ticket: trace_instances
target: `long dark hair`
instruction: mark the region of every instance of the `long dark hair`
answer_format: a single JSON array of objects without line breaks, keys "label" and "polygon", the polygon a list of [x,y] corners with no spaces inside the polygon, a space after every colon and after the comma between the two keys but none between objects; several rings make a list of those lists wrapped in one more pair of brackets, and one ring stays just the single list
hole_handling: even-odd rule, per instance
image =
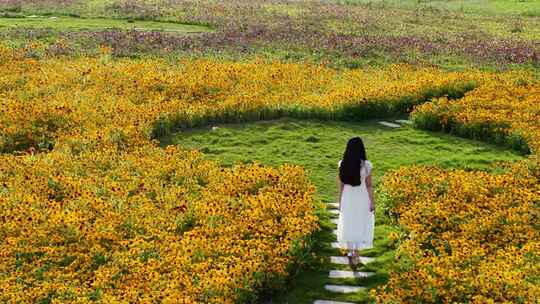
[{"label": "long dark hair", "polygon": [[366,159],[366,154],[364,144],[360,137],[354,137],[349,140],[345,151],[341,163],[339,170],[339,175],[340,179],[344,184],[348,184],[354,186],[361,185],[361,181],[360,170],[363,163]]}]

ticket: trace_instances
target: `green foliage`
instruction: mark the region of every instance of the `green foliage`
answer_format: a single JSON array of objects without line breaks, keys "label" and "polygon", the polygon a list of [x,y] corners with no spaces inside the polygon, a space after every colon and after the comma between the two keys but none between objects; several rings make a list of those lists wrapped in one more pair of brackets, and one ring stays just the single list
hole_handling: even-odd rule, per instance
[{"label": "green foliage", "polygon": [[143,251],[140,255],[140,260],[144,263],[148,262],[151,259],[159,259],[159,252],[158,252],[154,249],[150,249]]},{"label": "green foliage", "polygon": [[192,210],[188,208],[188,211],[177,216],[176,223],[176,231],[178,234],[182,234],[192,229],[196,224],[196,219],[195,214]]},{"label": "green foliage", "polygon": [[66,267],[70,265],[71,263],[75,261],[76,257],[74,256],[69,255],[65,255],[58,263],[58,265],[62,267]]},{"label": "green foliage", "polygon": [[100,300],[103,294],[103,291],[99,288],[98,288],[92,292],[88,294],[88,298],[93,301],[97,301],[96,302]]},{"label": "green foliage", "polygon": [[105,255],[100,253],[96,253],[95,255],[94,253],[92,264],[93,269],[97,269],[102,265],[106,264],[108,260],[108,259]]}]

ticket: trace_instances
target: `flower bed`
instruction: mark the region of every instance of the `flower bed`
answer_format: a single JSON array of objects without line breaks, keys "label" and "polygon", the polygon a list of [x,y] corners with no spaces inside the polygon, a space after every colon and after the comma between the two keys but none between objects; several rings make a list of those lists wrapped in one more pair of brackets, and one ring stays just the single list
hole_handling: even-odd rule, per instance
[{"label": "flower bed", "polygon": [[425,167],[404,168],[385,177],[384,188],[389,197],[389,209],[403,229],[403,234],[394,236],[398,244],[398,268],[391,274],[389,283],[373,293],[379,303],[394,303],[411,302],[434,303],[466,302],[475,303],[534,303],[540,296],[538,276],[540,272],[540,205],[540,174],[538,156],[540,137],[540,85],[537,79],[525,77],[515,72],[486,81],[460,99],[439,98],[419,106],[411,113],[417,127],[451,132],[463,136],[509,145],[524,152],[532,152],[528,160],[504,165],[500,173],[455,170],[447,171],[439,168]]},{"label": "flower bed", "polygon": [[[252,165],[224,168],[201,157],[200,153],[171,147],[161,149],[154,139],[173,130],[222,122],[252,121],[285,116],[308,118],[355,120],[401,114],[430,99],[448,95],[439,102],[465,102],[473,96],[506,83],[506,75],[476,71],[452,72],[398,65],[382,69],[338,71],[321,66],[259,61],[239,63],[210,60],[185,60],[174,62],[155,59],[133,60],[112,60],[107,52],[96,58],[34,60],[14,49],[0,48],[0,69],[11,72],[0,76],[0,207],[0,235],[4,244],[0,253],[0,299],[5,302],[88,301],[98,299],[108,302],[144,300],[170,302],[234,302],[254,299],[260,289],[276,286],[305,249],[307,240],[317,226],[312,199],[314,189],[301,168],[286,165],[276,169]],[[527,209],[534,218],[535,209],[528,209],[537,194],[530,186],[537,177],[521,164],[504,176],[473,175],[499,184],[489,194],[521,195],[514,203],[519,216],[511,219],[520,235],[514,242],[527,238],[533,242],[537,232],[523,229],[533,221],[521,212]],[[407,205],[413,195],[423,207],[434,203],[431,191],[442,188],[436,183],[463,178],[446,172],[420,170],[417,175],[404,172],[403,181],[391,178],[386,188],[412,192],[394,193],[400,205]],[[526,269],[512,279],[525,278],[525,284],[517,281],[516,297],[529,297],[531,293],[520,292],[529,286],[529,256],[524,254],[523,260],[502,262]],[[425,295],[397,288],[395,293],[382,294],[380,299],[395,299],[402,296],[425,300]],[[432,235],[433,247],[420,249],[441,253],[437,229]],[[420,178],[437,177],[430,189],[424,189]],[[494,248],[489,258],[518,251]],[[422,232],[425,221],[403,223]],[[514,250],[524,251],[536,248],[534,242]],[[464,245],[472,236],[456,237]],[[483,195],[471,183],[472,195]],[[443,259],[438,266],[456,266]],[[517,183],[518,187],[509,189],[508,180]],[[428,281],[435,290],[442,285]],[[391,285],[403,280],[391,277]],[[457,201],[463,198],[452,189]],[[473,177],[464,173],[466,183]],[[413,247],[404,243],[401,250]]]}]

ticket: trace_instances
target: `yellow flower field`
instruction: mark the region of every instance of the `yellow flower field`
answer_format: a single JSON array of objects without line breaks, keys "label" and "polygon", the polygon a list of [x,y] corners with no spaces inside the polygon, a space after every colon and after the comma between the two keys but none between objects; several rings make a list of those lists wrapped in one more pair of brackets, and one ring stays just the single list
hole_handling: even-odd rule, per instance
[{"label": "yellow flower field", "polygon": [[458,135],[474,137],[485,140],[490,138],[501,143],[506,142],[518,149],[531,151],[535,154],[539,152],[540,144],[540,80],[515,73],[510,73],[490,79],[457,101],[442,97],[416,107],[411,115],[419,127],[444,130],[457,133]]},{"label": "yellow flower field", "polygon": [[482,172],[446,171],[438,168],[422,167],[404,168],[386,177],[383,187],[389,192],[395,205],[394,211],[399,216],[399,224],[407,231],[407,235],[402,237],[398,252],[398,259],[402,265],[401,269],[391,274],[388,284],[380,289],[377,295],[377,303],[388,303],[418,302],[427,303],[535,303],[540,297],[540,286],[538,282],[540,251],[540,230],[538,226],[540,211],[538,204],[540,197],[540,184],[538,167],[529,168],[524,161],[509,167],[506,173],[496,175]]},{"label": "yellow flower field", "polygon": [[[289,165],[274,169],[253,165],[223,169],[215,163],[202,159],[200,153],[172,147],[162,149],[144,133],[159,114],[160,105],[171,111],[176,105],[182,109],[198,101],[186,95],[203,92],[180,82],[173,92],[182,95],[164,101],[157,91],[140,90],[140,85],[133,80],[153,72],[158,75],[159,69],[152,68],[152,63],[114,66],[108,68],[97,60],[35,62],[3,50],[2,70],[14,71],[0,78],[1,127],[0,182],[0,235],[3,244],[0,254],[0,302],[32,303],[52,299],[68,302],[90,302],[98,298],[107,303],[153,302],[176,303],[210,302],[215,303],[230,303],[252,298],[261,287],[269,287],[286,275],[296,256],[304,250],[306,237],[318,228],[312,198],[314,190],[302,168]],[[124,73],[125,78],[111,83],[113,73]],[[160,79],[152,78],[156,85]]]},{"label": "yellow flower field", "polygon": [[354,118],[359,115],[394,114],[403,108],[407,108],[432,95],[442,95],[446,92],[459,93],[469,89],[473,80],[481,77],[481,73],[446,73],[433,69],[418,70],[408,66],[393,66],[386,70],[353,70],[340,73],[330,68],[301,64],[253,62],[243,63],[204,60],[172,62],[161,60],[111,60],[105,55],[100,58],[58,59],[38,61],[23,58],[9,49],[0,49],[1,69],[14,72],[0,76],[1,101],[4,111],[0,117],[0,151],[9,152],[25,150],[29,148],[48,150],[54,144],[55,150],[80,151],[115,145],[122,149],[147,143],[150,137],[175,127],[190,127],[220,121],[232,122],[263,119],[287,115],[305,117],[318,117],[327,119]]},{"label": "yellow flower field", "polygon": [[284,276],[295,251],[301,249],[303,238],[316,228],[312,199],[313,189],[301,168],[286,166],[276,169],[253,166],[222,169],[213,163],[201,160],[199,153],[182,151],[172,147],[165,150],[150,146],[143,146],[126,153],[106,150],[70,155],[54,152],[23,157],[1,156],[1,215],[0,231],[3,242],[0,267],[0,301],[33,303],[51,296],[69,302],[83,302],[98,298],[106,302],[156,302],[175,303],[212,302],[231,303],[257,288],[273,275]]},{"label": "yellow flower field", "polygon": [[[155,59],[134,60],[112,59],[105,53],[96,58],[30,60],[12,49],[0,48],[0,68],[5,72],[0,77],[0,235],[3,245],[0,254],[0,302],[35,302],[54,298],[66,302],[85,302],[100,299],[106,303],[153,302],[184,302],[234,303],[252,299],[257,290],[284,277],[311,233],[318,229],[313,200],[314,189],[302,168],[291,166],[268,168],[255,164],[225,168],[203,158],[199,152],[174,147],[160,148],[155,139],[172,130],[221,122],[251,121],[284,116],[330,119],[358,119],[402,113],[432,97],[459,97],[475,87],[479,88],[457,102],[463,102],[516,74],[502,75],[478,71],[452,72],[398,65],[382,69],[337,71],[323,66],[257,61],[243,63],[208,60],[183,60],[175,62]],[[537,177],[521,164],[502,177],[485,175],[497,184],[485,188],[491,196],[504,189],[500,204],[515,197],[516,216],[507,219],[516,223],[494,240],[499,241],[515,232],[532,242],[521,248],[487,248],[471,245],[467,257],[488,252],[516,283],[516,296],[530,297],[520,279],[538,270],[531,265],[525,252],[537,250],[536,233],[526,228],[536,215],[523,213],[539,195],[531,186]],[[473,206],[463,205],[466,217],[483,207],[503,214],[508,210],[486,203],[469,173],[432,172],[414,168],[406,169],[388,181],[386,188],[412,192],[398,194],[403,225],[421,233],[420,237],[402,245],[402,251],[412,250],[431,234],[437,251],[445,244],[421,219],[405,216],[411,197],[417,200],[418,207],[430,208],[438,201],[422,187],[423,178],[437,177],[432,183],[451,181],[470,188],[472,197],[452,189],[456,202],[474,202]],[[453,263],[455,256],[441,257],[434,255],[431,260],[420,260],[441,275],[440,267],[452,268],[451,278],[462,275]],[[379,299],[394,299],[401,295],[428,299],[415,290],[398,289],[403,276],[390,278],[396,292],[379,294]],[[484,277],[472,285],[487,289],[499,285]],[[473,235],[456,236],[457,245],[465,244]],[[510,260],[504,256],[518,252],[525,254],[520,259]],[[455,211],[432,209],[438,218]],[[515,266],[523,267],[523,274],[515,274],[510,269]],[[437,279],[428,286],[438,287],[445,280]],[[483,234],[471,226],[470,233]],[[511,181],[520,187],[508,189]],[[411,284],[426,282],[411,278]]]},{"label": "yellow flower field", "polygon": [[540,138],[540,82],[533,78],[524,78],[511,73],[483,81],[481,85],[457,101],[442,97],[416,107],[412,114],[417,126],[425,128],[448,131],[461,135],[510,145],[518,149],[532,152],[528,160],[506,165],[504,173],[469,172],[461,170],[448,171],[430,167],[416,167],[404,168],[385,177],[384,187],[394,205],[393,210],[406,234],[396,237],[401,242],[398,250],[403,268],[391,275],[390,282],[376,292],[377,302],[386,303],[419,302],[426,303],[536,303],[540,297],[540,226],[540,174],[538,158]]}]

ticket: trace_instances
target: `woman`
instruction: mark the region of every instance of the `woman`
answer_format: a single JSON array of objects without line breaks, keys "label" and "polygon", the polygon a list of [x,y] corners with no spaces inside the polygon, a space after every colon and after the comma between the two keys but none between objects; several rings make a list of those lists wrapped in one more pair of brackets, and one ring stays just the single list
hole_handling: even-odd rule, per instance
[{"label": "woman", "polygon": [[338,180],[339,198],[339,207],[340,213],[337,236],[340,248],[348,249],[348,254],[351,264],[358,264],[358,249],[373,248],[374,224],[374,213],[375,209],[371,174],[372,168],[371,162],[367,160],[364,144],[359,137],[354,137],[349,140],[342,160],[338,162],[339,170]]}]

